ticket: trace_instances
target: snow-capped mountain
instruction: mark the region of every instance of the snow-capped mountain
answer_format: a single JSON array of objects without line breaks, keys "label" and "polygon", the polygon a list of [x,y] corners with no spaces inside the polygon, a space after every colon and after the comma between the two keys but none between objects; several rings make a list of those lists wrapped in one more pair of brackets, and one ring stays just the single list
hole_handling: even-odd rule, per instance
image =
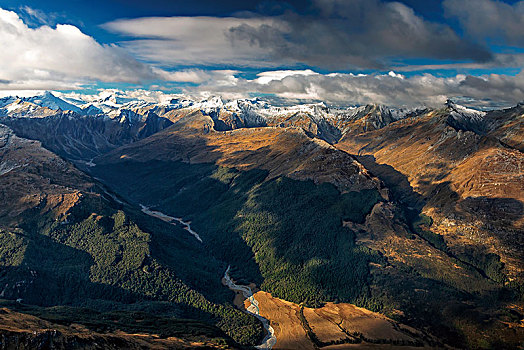
[{"label": "snow-capped mountain", "polygon": [[[374,128],[380,127],[389,123],[403,118],[407,115],[420,112],[425,109],[398,109],[375,104],[344,109],[329,109],[324,102],[286,106],[274,106],[260,98],[240,99],[225,101],[218,95],[201,100],[196,100],[186,97],[173,98],[164,102],[154,102],[131,98],[123,93],[116,91],[105,91],[97,95],[77,95],[72,97],[47,91],[40,95],[22,98],[15,97],[5,97],[0,100],[0,109],[4,109],[4,114],[8,114],[11,110],[20,109],[22,104],[27,103],[52,110],[72,111],[82,115],[94,115],[104,114],[114,117],[120,116],[122,110],[130,110],[143,115],[148,111],[165,113],[172,110],[187,109],[199,110],[204,114],[216,119],[223,117],[236,118],[243,127],[270,125],[280,122],[287,117],[306,115],[314,121],[339,119],[344,120],[355,120],[371,115],[375,116]],[[15,107],[14,103],[20,105]]]},{"label": "snow-capped mountain", "polygon": [[487,113],[483,111],[476,110],[459,105],[450,100],[446,101],[446,105],[450,113],[447,122],[449,125],[458,130],[468,131],[472,131],[476,133],[481,134],[485,133],[487,126],[486,122],[485,117]]},{"label": "snow-capped mountain", "polygon": [[67,111],[68,110],[76,112],[80,112],[80,108],[60,98],[55,96],[52,92],[47,91],[40,95],[34,96],[32,97],[22,98],[22,101],[30,102],[42,107],[46,107],[50,109]]},{"label": "snow-capped mountain", "polygon": [[[393,108],[376,104],[345,108],[329,108],[324,102],[285,106],[274,106],[260,98],[238,99],[227,101],[218,96],[197,100],[182,96],[158,102],[131,97],[122,92],[110,90],[94,95],[85,95],[77,94],[72,97],[58,93],[46,92],[40,95],[26,98],[8,97],[0,99],[0,115],[15,117],[47,117],[62,111],[71,111],[80,116],[108,119],[120,124],[132,126],[141,124],[152,115],[174,122],[181,114],[198,111],[212,119],[214,130],[221,131],[243,128],[264,127],[288,127],[301,128],[312,135],[334,144],[344,135],[350,132],[364,132],[380,129],[392,123],[405,118],[418,116],[428,111],[428,108]],[[446,107],[449,112],[449,125],[458,129],[481,132],[486,128],[483,120],[485,113],[467,108],[448,101]]]}]

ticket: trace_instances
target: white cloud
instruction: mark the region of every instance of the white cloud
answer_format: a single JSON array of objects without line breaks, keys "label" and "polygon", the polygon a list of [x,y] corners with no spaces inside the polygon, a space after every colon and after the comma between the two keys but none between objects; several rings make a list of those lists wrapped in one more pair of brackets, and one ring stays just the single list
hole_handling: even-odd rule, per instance
[{"label": "white cloud", "polygon": [[26,97],[30,97],[39,95],[43,94],[45,90],[1,90],[0,88],[0,98],[10,96]]},{"label": "white cloud", "polygon": [[57,95],[88,101],[98,100],[111,93],[123,100],[139,99],[150,102],[166,102],[176,97],[188,97],[196,100],[218,95],[226,99],[245,98],[262,95],[266,98],[273,99],[281,103],[289,104],[307,101],[319,100],[336,105],[361,105],[371,103],[377,103],[393,106],[440,106],[449,98],[468,101],[469,105],[480,107],[494,107],[511,106],[524,100],[524,72],[514,76],[492,74],[479,77],[461,74],[447,78],[426,74],[407,77],[392,71],[386,74],[371,75],[338,73],[322,74],[309,70],[279,70],[259,73],[255,79],[245,79],[238,76],[238,71],[221,71],[213,73],[205,82],[196,86],[188,86],[179,94],[172,94],[159,91],[139,89],[135,90],[101,89],[96,94],[87,95],[76,92]]},{"label": "white cloud", "polygon": [[427,58],[451,60],[486,61],[493,57],[486,47],[461,37],[447,25],[428,21],[414,12],[412,8],[397,2],[385,2],[378,0],[314,0],[311,5],[315,15],[303,14],[289,11],[279,16],[264,17],[250,16],[244,18],[236,17],[154,17],[116,20],[102,25],[108,30],[129,37],[121,45],[138,57],[149,62],[168,65],[207,66],[227,66],[268,68],[275,67],[295,67],[301,64],[330,69],[374,68],[391,66],[391,58]]},{"label": "white cloud", "polygon": [[216,95],[240,97],[246,97],[263,94],[275,96],[281,99],[292,100],[321,100],[329,103],[345,105],[379,103],[394,106],[417,106],[421,105],[434,106],[440,105],[450,98],[468,98],[476,101],[480,104],[512,105],[524,100],[524,73],[512,76],[493,74],[478,77],[461,74],[447,78],[426,74],[409,77],[393,72],[387,74],[371,75],[358,75],[341,73],[321,74],[311,71],[290,71],[272,71],[260,73],[257,78],[252,80],[237,78],[234,84],[226,85],[222,84],[218,85],[210,80],[196,87],[185,88],[185,92],[191,95]]},{"label": "white cloud", "polygon": [[390,71],[388,74],[388,76],[395,78],[404,79],[405,77],[401,74],[395,73],[394,71]]},{"label": "white cloud", "polygon": [[210,78],[210,74],[208,72],[199,69],[174,71],[171,72],[155,68],[152,70],[157,74],[164,80],[169,81],[183,82],[190,83],[200,83]]},{"label": "white cloud", "polygon": [[[0,90],[29,90],[72,89],[79,88],[85,83],[101,81],[106,82],[125,82],[136,83],[146,80],[156,79],[188,81],[192,78],[182,73],[172,75],[138,61],[123,49],[115,45],[106,45],[100,44],[91,37],[81,32],[76,26],[59,24],[54,27],[44,25],[34,28],[29,28],[15,12],[0,9]],[[40,15],[36,12],[34,16]]]},{"label": "white cloud", "polygon": [[20,10],[20,15],[23,19],[25,23],[31,26],[50,25],[54,25],[56,22],[58,16],[53,13],[46,13],[40,10],[32,8],[28,6],[22,6],[18,9]]},{"label": "white cloud", "polygon": [[286,77],[290,76],[299,75],[306,76],[310,75],[314,75],[319,74],[309,69],[305,70],[282,70],[262,72],[256,75],[259,77],[254,81],[259,84],[266,84],[272,81],[277,80],[281,80]]},{"label": "white cloud", "polygon": [[[73,25],[39,26],[31,29],[15,12],[0,10],[0,91],[19,91],[75,89],[101,81],[138,83],[153,80],[187,83],[183,92],[196,97],[218,94],[226,98],[239,98],[258,94],[271,95],[286,100],[307,99],[342,104],[363,104],[372,102],[393,105],[438,105],[450,97],[460,97],[511,104],[524,100],[524,72],[514,76],[492,74],[479,77],[460,74],[446,79],[430,74],[403,76],[400,71],[440,69],[465,69],[507,67],[522,67],[524,54],[497,54],[490,62],[480,62],[490,54],[481,47],[462,38],[447,26],[426,21],[405,4],[376,1],[315,0],[313,6],[318,6],[319,16],[312,16],[290,13],[275,17],[224,18],[202,17],[141,18],[117,20],[103,25],[107,29],[130,37],[119,45],[102,45]],[[277,67],[292,67],[300,62],[310,65],[341,65],[366,66],[385,63],[388,57],[417,57],[449,58],[458,63],[396,67],[387,74],[372,75],[337,73],[321,74],[311,70],[268,70]],[[508,41],[520,41],[522,31],[511,32],[522,27],[522,1],[512,7],[489,0],[478,0],[482,6],[494,6],[498,17],[511,7],[515,22],[500,29]],[[447,10],[453,12],[472,36],[480,30],[469,22],[471,18],[483,18],[472,9],[474,1],[465,0],[463,7],[455,0],[446,0]],[[170,94],[135,90],[119,93],[156,101]],[[240,77],[241,70],[249,65],[267,69],[251,80]],[[239,70],[216,70],[193,68],[204,66],[234,66]],[[43,14],[24,7],[28,15],[41,22],[46,20]],[[165,66],[183,65],[190,68],[175,71],[164,70],[154,64]],[[470,12],[461,17],[456,13],[463,8]],[[489,24],[502,26],[500,19]],[[152,63],[140,62],[138,58]]]}]

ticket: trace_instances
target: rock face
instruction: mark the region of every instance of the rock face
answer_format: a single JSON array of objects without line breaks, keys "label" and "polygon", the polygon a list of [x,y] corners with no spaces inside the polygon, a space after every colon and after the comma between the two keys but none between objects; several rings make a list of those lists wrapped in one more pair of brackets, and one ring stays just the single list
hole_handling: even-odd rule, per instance
[{"label": "rock face", "polygon": [[420,114],[422,109],[405,110],[401,109],[394,109],[378,105],[371,105],[343,110],[330,110],[324,103],[283,107],[275,107],[259,99],[246,99],[234,100],[226,103],[218,97],[200,101],[176,99],[164,104],[158,104],[126,99],[111,95],[95,101],[70,103],[48,92],[43,95],[29,98],[6,97],[0,100],[0,122],[10,127],[23,137],[40,140],[44,146],[65,157],[77,161],[88,161],[115,148],[147,137],[169,126],[184,116],[199,112],[210,119],[211,123],[209,127],[217,131],[226,131],[244,128],[272,127],[285,128],[298,128],[313,136],[333,144],[346,134],[379,129],[397,120]]},{"label": "rock face", "polygon": [[422,114],[426,109],[394,109],[379,105],[368,105],[356,108],[330,110],[324,103],[301,105],[286,107],[274,107],[265,102],[258,99],[251,99],[235,100],[225,104],[219,97],[193,104],[187,108],[199,109],[203,114],[211,117],[214,123],[215,130],[221,131],[237,129],[268,126],[277,127],[298,127],[303,129],[307,132],[330,143],[336,143],[344,134],[352,132],[361,132],[379,129],[395,121],[408,117]]},{"label": "rock face", "polygon": [[379,180],[370,175],[365,168],[350,155],[317,138],[312,138],[300,127],[263,127],[238,129],[227,131],[218,131],[213,128],[214,122],[212,118],[199,111],[195,111],[180,120],[174,125],[144,140],[124,146],[97,159],[101,166],[124,161],[172,161],[181,159],[192,164],[199,163],[211,163],[244,170],[261,169],[269,171],[268,179],[284,175],[299,180],[312,180],[318,183],[330,182],[343,191],[373,189],[381,190],[383,187]]},{"label": "rock face", "polygon": [[121,110],[119,114],[111,118],[105,115],[87,116],[72,112],[57,112],[41,118],[23,117],[0,117],[0,122],[10,127],[19,135],[26,138],[39,140],[47,148],[69,159],[86,161],[126,143],[130,143],[149,136],[163,129],[172,124],[168,119],[160,117],[152,112],[142,115],[129,110]]},{"label": "rock face", "polygon": [[0,212],[2,226],[11,226],[17,224],[23,215],[36,207],[40,209],[38,215],[46,215],[53,212],[54,219],[63,216],[82,196],[83,191],[87,192],[94,185],[91,179],[68,162],[42,147],[39,141],[30,140],[18,137],[6,126],[0,125],[0,201],[9,205],[1,205]]}]

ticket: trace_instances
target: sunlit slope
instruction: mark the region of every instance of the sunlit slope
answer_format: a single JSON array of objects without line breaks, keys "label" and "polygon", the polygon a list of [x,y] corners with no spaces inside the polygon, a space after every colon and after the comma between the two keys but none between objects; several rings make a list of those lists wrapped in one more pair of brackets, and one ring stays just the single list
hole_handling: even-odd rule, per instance
[{"label": "sunlit slope", "polygon": [[[396,122],[378,131],[348,135],[338,143],[337,147],[359,155],[362,162],[376,175],[385,181],[395,193],[398,200],[417,211],[421,210],[433,219],[432,231],[442,236],[452,250],[466,259],[471,255],[471,262],[484,270],[491,269],[473,256],[478,253],[499,255],[505,264],[504,273],[510,281],[516,279],[522,283],[524,243],[522,239],[524,230],[524,156],[519,148],[524,136],[522,129],[523,110],[521,105],[509,110],[492,112],[476,120],[477,124],[473,125],[472,119],[452,120],[453,110],[447,109],[432,112],[418,118],[411,118]],[[493,280],[505,279],[494,271],[489,271]]]}]

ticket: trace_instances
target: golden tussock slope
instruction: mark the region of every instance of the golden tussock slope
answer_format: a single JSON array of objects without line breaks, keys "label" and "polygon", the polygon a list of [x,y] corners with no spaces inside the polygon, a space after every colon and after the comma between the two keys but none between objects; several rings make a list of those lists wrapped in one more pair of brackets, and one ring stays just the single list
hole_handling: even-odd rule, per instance
[{"label": "golden tussock slope", "polygon": [[488,130],[482,133],[458,129],[450,126],[448,110],[438,110],[416,118],[409,118],[395,122],[382,129],[359,134],[346,135],[336,146],[353,154],[375,175],[381,178],[395,193],[397,200],[422,211],[433,218],[432,231],[444,237],[451,249],[457,252],[472,249],[499,254],[506,265],[505,271],[511,279],[523,280],[524,238],[524,153],[505,144],[510,144],[519,148],[524,139],[522,131],[522,112],[520,106],[503,113],[499,112],[485,116]]},{"label": "golden tussock slope", "polygon": [[309,137],[301,128],[286,128],[266,127],[242,129],[227,131],[214,131],[212,118],[203,115],[200,111],[195,111],[182,116],[175,125],[146,139],[120,148],[96,160],[96,164],[108,164],[128,159],[143,162],[150,160],[182,160],[189,163],[214,163],[218,165],[245,170],[256,168],[269,171],[268,179],[284,175],[296,179],[310,179],[317,183],[330,182],[342,190],[357,190],[374,188],[383,189],[379,180],[370,176],[366,169],[350,155],[335,148],[323,140]]}]

